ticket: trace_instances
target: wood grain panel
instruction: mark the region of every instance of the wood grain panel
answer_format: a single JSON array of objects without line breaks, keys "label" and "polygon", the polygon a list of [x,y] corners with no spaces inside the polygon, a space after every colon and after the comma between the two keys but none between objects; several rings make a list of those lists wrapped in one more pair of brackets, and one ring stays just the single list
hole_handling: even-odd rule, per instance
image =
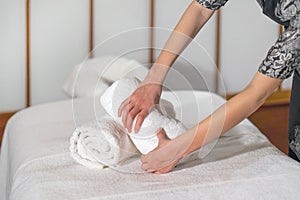
[{"label": "wood grain panel", "polygon": [[29,107],[31,103],[31,98],[30,93],[31,95],[30,84],[30,0],[26,0],[26,107]]},{"label": "wood grain panel", "polygon": [[287,154],[288,152],[288,119],[289,107],[289,103],[285,103],[287,104],[271,105],[267,105],[263,106],[250,116],[249,118],[264,134],[270,141],[273,144],[279,149],[283,152]]},{"label": "wood grain panel", "polygon": [[16,113],[16,111],[11,111],[13,112],[0,113],[0,145],[1,147],[2,139],[3,135],[6,124],[9,119],[12,115]]},{"label": "wood grain panel", "polygon": [[90,52],[89,57],[92,58],[93,56],[93,52],[92,52],[94,48],[94,0],[90,0],[90,17],[89,21],[90,19],[89,36],[89,50]]},{"label": "wood grain panel", "polygon": [[155,11],[155,0],[151,0],[150,3],[150,29],[151,27],[150,32],[150,46],[149,59],[149,63],[153,63],[154,61],[154,31],[153,29],[155,25],[155,17],[154,19]]},{"label": "wood grain panel", "polygon": [[217,68],[215,72],[215,91],[218,95],[219,93],[219,80],[220,62],[220,49],[221,35],[220,30],[221,32],[221,10],[218,10],[216,13],[217,17],[216,22],[216,52],[215,63]]},{"label": "wood grain panel", "polygon": [[[289,90],[278,90],[272,94],[258,110],[252,114],[249,118],[260,130],[270,141],[274,145],[283,152],[287,154],[288,152],[288,120],[289,106],[291,91]],[[227,95],[227,100],[236,95]]]},{"label": "wood grain panel", "polygon": [[279,90],[273,93],[266,101],[263,106],[250,116],[249,118],[267,137],[271,142],[273,144],[279,149],[283,152],[287,154],[288,152],[288,122],[289,106],[291,91],[289,90]]}]

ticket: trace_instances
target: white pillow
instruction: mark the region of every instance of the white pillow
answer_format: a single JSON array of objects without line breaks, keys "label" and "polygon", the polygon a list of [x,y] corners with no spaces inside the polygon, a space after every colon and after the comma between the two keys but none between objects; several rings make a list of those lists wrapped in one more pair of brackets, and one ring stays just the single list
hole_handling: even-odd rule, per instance
[{"label": "white pillow", "polygon": [[71,97],[84,97],[88,96],[99,95],[103,93],[105,89],[109,87],[113,82],[121,78],[128,77],[136,77],[142,80],[146,75],[148,71],[148,68],[137,61],[136,60],[123,58],[112,56],[103,56],[100,57],[89,59],[75,66],[65,82],[63,88],[66,93]]}]

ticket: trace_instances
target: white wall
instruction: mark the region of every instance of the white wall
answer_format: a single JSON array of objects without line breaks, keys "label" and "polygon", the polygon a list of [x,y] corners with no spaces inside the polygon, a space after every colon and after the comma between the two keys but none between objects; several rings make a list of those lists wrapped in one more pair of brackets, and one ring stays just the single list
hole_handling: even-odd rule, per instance
[{"label": "white wall", "polygon": [[0,111],[6,111],[19,109],[25,107],[25,1],[22,0],[6,1],[1,0],[0,3]]},{"label": "white wall", "polygon": [[221,58],[220,63],[221,71],[228,93],[234,93],[242,90],[252,78],[257,71],[258,68],[270,48],[277,40],[279,33],[279,26],[270,19],[263,15],[260,7],[255,0],[230,0],[222,10],[221,35]]},{"label": "white wall", "polygon": [[150,42],[149,40],[150,34],[149,28],[150,22],[150,0],[144,0],[105,0],[99,1],[95,1],[94,18],[94,33],[95,41],[94,40],[95,51],[94,56],[111,55],[121,55],[127,58],[133,58],[143,63],[148,62]]},{"label": "white wall", "polygon": [[[188,83],[195,89],[208,89],[214,91],[215,87],[215,62],[216,54],[215,56],[216,39],[216,18],[214,15],[201,31],[195,39],[181,55],[173,67],[176,71],[172,71],[167,75],[166,84],[176,89],[184,89],[189,88]],[[183,0],[179,1],[167,0],[162,1],[156,1],[155,8],[155,26],[165,29],[170,29],[168,30],[157,30],[155,33],[155,48],[161,49],[165,43],[170,33],[177,23],[185,10],[191,2],[191,0]],[[158,50],[155,52],[156,58],[159,54]],[[186,80],[180,74],[183,74]]]},{"label": "white wall", "polygon": [[71,69],[77,64],[81,62],[88,54],[89,30],[89,1],[75,0],[57,0],[53,1],[45,0],[31,0],[31,76],[31,86],[32,92],[31,96],[32,104],[36,104],[44,102],[53,101],[65,98],[67,98],[62,89],[63,83]]}]

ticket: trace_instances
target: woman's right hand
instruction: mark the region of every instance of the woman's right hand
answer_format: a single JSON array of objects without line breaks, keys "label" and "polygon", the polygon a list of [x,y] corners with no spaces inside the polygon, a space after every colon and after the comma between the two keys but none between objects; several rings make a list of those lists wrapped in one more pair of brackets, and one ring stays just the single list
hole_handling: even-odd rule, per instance
[{"label": "woman's right hand", "polygon": [[136,118],[136,124],[135,122],[134,132],[136,133],[139,131],[142,124],[144,120],[148,115],[151,110],[155,105],[159,103],[160,98],[162,90],[162,84],[148,82],[146,83],[142,82],[140,86],[132,93],[130,97],[123,101],[118,110],[118,116],[121,117],[122,115],[122,121],[125,128],[130,132],[132,132],[132,125],[135,118]]}]

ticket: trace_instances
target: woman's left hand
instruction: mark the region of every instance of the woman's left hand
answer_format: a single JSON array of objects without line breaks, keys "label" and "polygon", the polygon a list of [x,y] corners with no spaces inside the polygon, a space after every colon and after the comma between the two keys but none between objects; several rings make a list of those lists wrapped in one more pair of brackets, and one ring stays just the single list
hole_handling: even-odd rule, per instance
[{"label": "woman's left hand", "polygon": [[147,154],[141,156],[142,165],[142,169],[148,172],[155,173],[166,173],[172,170],[176,165],[182,157],[180,151],[181,147],[177,145],[176,144],[175,140],[171,140],[167,138],[165,131],[162,128],[157,134],[159,141],[158,147],[154,149],[154,150]]}]

